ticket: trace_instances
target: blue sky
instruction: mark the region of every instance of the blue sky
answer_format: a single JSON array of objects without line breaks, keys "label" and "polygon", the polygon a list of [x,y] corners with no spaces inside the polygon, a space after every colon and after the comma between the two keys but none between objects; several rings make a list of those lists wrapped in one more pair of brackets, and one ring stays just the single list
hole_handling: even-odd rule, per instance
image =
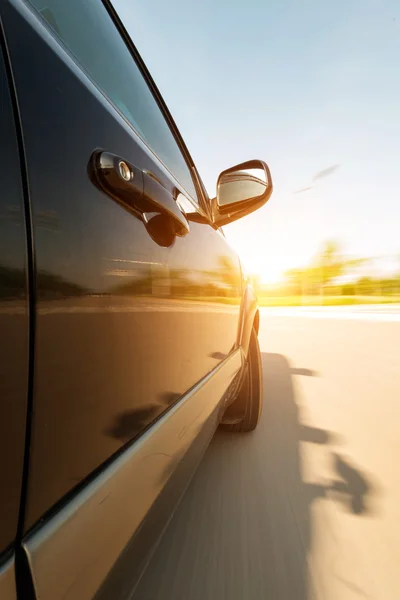
[{"label": "blue sky", "polygon": [[[262,158],[269,163],[276,189],[269,203],[258,212],[226,228],[227,237],[240,253],[250,270],[259,271],[265,280],[273,280],[289,267],[299,265],[309,260],[324,239],[340,239],[349,254],[373,255],[400,252],[400,3],[396,0],[339,0],[286,0],[266,1],[204,0],[195,4],[187,0],[142,0],[114,0],[114,4],[152,74],[178,125],[210,194],[214,194],[216,178],[221,170],[250,158]],[[332,174],[313,182],[314,174],[333,165],[340,165]],[[310,186],[311,190],[297,194],[293,192]]]}]

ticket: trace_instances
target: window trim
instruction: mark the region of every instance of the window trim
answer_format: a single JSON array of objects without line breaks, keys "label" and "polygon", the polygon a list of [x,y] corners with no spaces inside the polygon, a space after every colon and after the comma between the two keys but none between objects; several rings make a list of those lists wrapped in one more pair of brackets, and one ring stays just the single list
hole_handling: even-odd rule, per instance
[{"label": "window trim", "polygon": [[[119,33],[143,77],[161,113],[165,120],[190,172],[194,187],[198,195],[198,201],[194,198],[192,199],[208,216],[207,203],[202,186],[197,180],[199,176],[193,160],[175,122],[151,74],[117,12],[110,0],[101,0],[101,1]],[[190,198],[192,197],[180,182],[179,182]],[[195,169],[196,177],[193,176],[193,169]],[[151,149],[154,154],[156,153]]]}]

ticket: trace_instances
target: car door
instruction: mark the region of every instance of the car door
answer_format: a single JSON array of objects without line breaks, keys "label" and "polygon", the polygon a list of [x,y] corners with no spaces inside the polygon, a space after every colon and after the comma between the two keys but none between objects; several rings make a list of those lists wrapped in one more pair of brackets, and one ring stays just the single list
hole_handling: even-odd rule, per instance
[{"label": "car door", "polygon": [[0,26],[0,211],[0,473],[1,481],[0,504],[0,599],[5,600],[16,600],[15,573],[15,555],[19,540],[18,520],[20,507],[20,500],[23,495],[23,473],[29,373],[29,323],[28,262],[26,236],[25,210],[19,149],[12,94],[9,85],[3,34]]},{"label": "car door", "polygon": [[182,491],[198,458],[185,459],[196,438],[208,431],[201,444],[203,450],[218,420],[221,401],[242,367],[242,354],[237,345],[242,279],[238,259],[221,234],[207,221],[207,207],[189,155],[149,75],[108,3],[72,0],[0,0],[1,12],[21,118],[34,237],[36,312],[33,409],[30,432],[29,474],[23,527],[24,547],[31,567],[34,587],[39,598],[126,597],[134,580],[132,563],[127,576],[112,577],[118,561],[130,549],[141,549],[137,536],[155,505],[167,514],[179,495],[168,486],[174,474],[183,473],[178,490]]}]

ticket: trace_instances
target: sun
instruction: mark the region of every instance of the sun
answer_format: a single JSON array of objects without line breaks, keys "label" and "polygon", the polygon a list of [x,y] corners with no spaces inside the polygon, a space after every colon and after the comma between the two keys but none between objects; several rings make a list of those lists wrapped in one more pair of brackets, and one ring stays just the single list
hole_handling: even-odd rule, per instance
[{"label": "sun", "polygon": [[260,266],[256,264],[252,261],[253,264],[247,264],[248,270],[254,275],[258,277],[261,284],[271,284],[280,283],[284,279],[285,267],[274,262],[273,264],[264,264]]},{"label": "sun", "polygon": [[304,243],[303,234],[282,236],[279,230],[260,233],[260,228],[254,227],[247,227],[233,224],[229,230],[224,228],[227,240],[236,251],[242,263],[250,274],[257,277],[261,284],[275,284],[282,283],[285,279],[285,274],[288,270],[305,266],[309,263],[313,255],[313,248]]},{"label": "sun", "polygon": [[294,266],[296,259],[295,257],[282,254],[260,241],[254,242],[254,240],[244,235],[232,235],[227,238],[229,242],[236,251],[243,265],[248,273],[258,278],[261,284],[271,284],[283,282],[286,271]]},{"label": "sun", "polygon": [[256,276],[261,284],[270,284],[279,283],[283,281],[287,270],[293,266],[293,264],[287,256],[272,256],[267,252],[254,252],[250,250],[248,245],[243,244],[234,244],[235,249],[237,249],[239,257],[245,268],[251,275]]}]

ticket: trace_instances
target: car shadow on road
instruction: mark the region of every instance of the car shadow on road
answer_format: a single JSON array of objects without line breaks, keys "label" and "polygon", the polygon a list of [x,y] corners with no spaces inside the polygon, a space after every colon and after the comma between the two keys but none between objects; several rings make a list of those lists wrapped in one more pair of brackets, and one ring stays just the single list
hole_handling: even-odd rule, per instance
[{"label": "car shadow on road", "polygon": [[[218,430],[213,440],[133,597],[143,600],[170,598],[177,600],[309,600],[316,595],[307,565],[313,538],[311,508],[313,501],[338,501],[350,512],[358,516],[368,513],[368,502],[372,487],[366,475],[348,460],[330,450],[329,444],[336,440],[332,433],[301,423],[301,410],[296,400],[294,376],[314,376],[310,369],[292,368],[287,359],[281,355],[264,353],[262,357],[264,378],[264,405],[261,423],[254,433],[240,435]],[[332,477],[310,482],[303,480],[302,447],[304,443],[324,445],[332,464]]]}]

